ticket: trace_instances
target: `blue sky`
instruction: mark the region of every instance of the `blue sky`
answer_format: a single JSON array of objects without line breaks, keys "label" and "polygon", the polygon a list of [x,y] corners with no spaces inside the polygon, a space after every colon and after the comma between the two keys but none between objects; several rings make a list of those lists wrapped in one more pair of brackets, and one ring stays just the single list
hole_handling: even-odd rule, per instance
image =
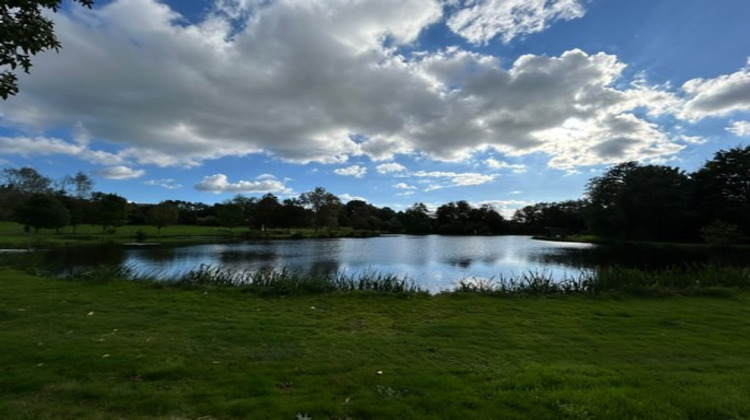
[{"label": "blue sky", "polygon": [[115,192],[139,203],[175,199],[213,203],[241,194],[255,197],[270,192],[287,199],[320,185],[344,199],[362,198],[376,205],[402,209],[417,201],[435,205],[456,200],[493,204],[506,215],[527,204],[581,197],[587,180],[613,164],[629,160],[674,165],[691,172],[718,150],[747,144],[750,133],[750,3],[745,0],[219,0],[195,1],[100,0],[91,11],[71,3],[53,17],[63,50],[37,55],[31,74],[19,75],[21,94],[0,103],[0,163],[5,167],[31,166],[54,179],[81,170],[93,176],[97,190]]}]

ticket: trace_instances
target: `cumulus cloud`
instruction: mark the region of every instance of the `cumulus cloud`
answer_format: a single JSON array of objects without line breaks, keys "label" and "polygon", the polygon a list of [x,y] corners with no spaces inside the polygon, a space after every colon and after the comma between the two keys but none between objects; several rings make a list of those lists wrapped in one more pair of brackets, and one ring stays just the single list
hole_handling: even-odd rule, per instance
[{"label": "cumulus cloud", "polygon": [[388,163],[377,165],[376,168],[377,172],[383,174],[403,172],[408,168],[398,163],[392,162],[394,163]]},{"label": "cumulus cloud", "polygon": [[[21,94],[0,103],[3,125],[38,131],[68,128],[118,148],[107,165],[197,166],[207,159],[263,153],[289,162],[341,164],[358,155],[380,160],[407,153],[440,160],[464,160],[479,150],[494,150],[510,156],[539,152],[549,155],[551,166],[564,168],[673,154],[680,149],[660,128],[632,112],[642,106],[652,114],[667,112],[675,95],[644,84],[626,87],[616,84],[626,66],[613,55],[570,50],[557,57],[525,55],[505,67],[494,57],[456,48],[404,56],[394,46],[413,44],[423,29],[445,18],[460,33],[478,42],[491,36],[514,37],[541,30],[554,21],[574,18],[584,12],[579,0],[488,1],[472,2],[464,8],[446,7],[438,0],[376,0],[311,2],[304,0],[221,0],[204,19],[190,24],[167,5],[154,0],[115,0],[92,10],[80,8],[55,15],[56,31],[65,47],[59,54],[39,54],[32,75],[20,74]],[[65,150],[87,150],[83,143],[69,144]],[[388,172],[401,172],[394,162],[381,167]],[[506,16],[513,16],[517,24],[511,28]],[[471,19],[480,12],[488,18]]]},{"label": "cumulus cloud", "polygon": [[353,165],[348,167],[335,169],[333,172],[338,175],[345,176],[351,176],[357,178],[361,178],[365,176],[368,170],[364,167],[359,165]]},{"label": "cumulus cloud", "polygon": [[404,183],[398,183],[392,186],[397,189],[408,190],[414,190],[418,188]]},{"label": "cumulus cloud", "polygon": [[206,176],[201,182],[195,185],[195,189],[216,194],[225,193],[266,193],[291,194],[292,190],[283,184],[285,183],[275,178],[270,178],[262,175],[262,179],[258,179],[251,181],[241,180],[233,183],[229,181],[228,177],[223,174],[215,174],[210,176]]},{"label": "cumulus cloud", "polygon": [[734,73],[726,75],[722,75],[712,79],[699,78],[690,80],[683,84],[682,89],[688,97],[680,116],[686,119],[695,121],[707,117],[717,117],[726,116],[737,111],[750,111],[750,59],[745,67]]},{"label": "cumulus cloud", "polygon": [[493,158],[489,158],[485,160],[484,159],[484,163],[488,168],[496,170],[505,169],[509,169],[513,171],[511,172],[518,173],[524,173],[526,170],[526,166],[519,164],[511,164],[507,162],[498,160]]},{"label": "cumulus cloud", "polygon": [[121,180],[139,178],[145,174],[145,170],[139,170],[135,169],[125,166],[119,165],[121,166],[114,166],[100,169],[95,171],[96,174],[105,178],[117,180]]},{"label": "cumulus cloud", "polygon": [[746,137],[750,136],[750,121],[736,121],[731,124],[731,126],[727,128],[727,132],[728,131],[736,136],[741,137]]},{"label": "cumulus cloud", "polygon": [[586,12],[580,0],[480,0],[469,3],[471,7],[463,8],[448,19],[448,26],[456,33],[473,43],[484,44],[498,36],[506,44],[518,37],[542,31],[553,22],[559,20],[570,20],[582,17]]},{"label": "cumulus cloud", "polygon": [[431,171],[418,171],[410,174],[409,176],[420,178],[437,179],[442,179],[444,182],[429,185],[425,190],[426,192],[449,187],[470,186],[479,185],[491,182],[498,176],[494,173],[489,175],[472,172],[459,173],[453,172]]}]

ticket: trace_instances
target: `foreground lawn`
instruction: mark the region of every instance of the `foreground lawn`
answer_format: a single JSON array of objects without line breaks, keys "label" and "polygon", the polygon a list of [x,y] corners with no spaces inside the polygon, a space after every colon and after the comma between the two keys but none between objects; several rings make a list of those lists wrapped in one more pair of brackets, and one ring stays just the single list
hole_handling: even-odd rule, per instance
[{"label": "foreground lawn", "polygon": [[5,419],[145,418],[190,419],[254,418],[291,419],[443,418],[448,419],[534,418],[617,419],[629,418],[750,419],[750,294],[741,294],[735,298],[675,297],[662,299],[564,298],[501,298],[472,295],[396,297],[361,294],[263,298],[229,289],[180,289],[125,282],[98,284],[38,278],[0,267],[0,412]]}]

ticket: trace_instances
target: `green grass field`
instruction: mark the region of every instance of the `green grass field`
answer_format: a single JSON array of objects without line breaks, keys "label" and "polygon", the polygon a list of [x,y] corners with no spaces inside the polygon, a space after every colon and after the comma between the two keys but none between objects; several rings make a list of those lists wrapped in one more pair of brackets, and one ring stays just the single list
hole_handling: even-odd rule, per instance
[{"label": "green grass field", "polygon": [[96,283],[47,279],[0,267],[0,412],[4,419],[223,419],[227,418],[280,419],[371,419],[414,418],[437,419],[545,418],[596,419],[731,419],[750,418],[750,295],[741,291],[730,298],[687,297],[653,298],[502,298],[472,294],[388,296],[365,293],[333,294],[264,298],[229,288],[173,288],[123,281]]},{"label": "green grass field", "polygon": [[156,227],[148,225],[125,225],[103,231],[101,226],[93,225],[81,225],[76,227],[75,232],[72,227],[67,227],[59,233],[49,229],[41,229],[37,232],[25,233],[23,225],[14,222],[0,221],[0,248],[44,248],[77,245],[114,244],[134,242],[178,244],[209,243],[248,239],[279,239],[325,237],[360,237],[378,235],[374,232],[355,231],[349,228],[344,228],[331,231],[323,230],[317,232],[310,228],[294,229],[276,229],[263,232],[242,227],[230,229],[213,226],[179,225],[168,226],[158,231]]}]

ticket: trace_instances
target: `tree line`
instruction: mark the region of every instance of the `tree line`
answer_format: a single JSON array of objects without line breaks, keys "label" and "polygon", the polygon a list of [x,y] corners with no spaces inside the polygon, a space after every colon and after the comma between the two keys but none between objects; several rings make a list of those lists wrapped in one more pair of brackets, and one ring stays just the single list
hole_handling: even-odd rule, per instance
[{"label": "tree line", "polygon": [[750,231],[750,146],[719,151],[699,169],[691,174],[677,168],[664,165],[645,165],[634,162],[626,162],[613,166],[602,175],[589,180],[583,199],[531,205],[517,211],[512,220],[525,227],[529,232],[540,233],[552,231],[586,232],[603,237],[630,240],[691,242],[703,241],[719,244],[747,242]]},{"label": "tree line", "polygon": [[80,223],[100,225],[103,232],[124,224],[156,226],[158,230],[174,224],[216,226],[228,229],[243,228],[254,230],[308,228],[318,231],[344,227],[364,231],[421,234],[484,235],[518,233],[558,236],[576,233],[587,233],[603,237],[634,240],[729,243],[745,242],[750,229],[750,147],[739,147],[718,152],[697,171],[689,174],[675,167],[627,162],[613,166],[600,176],[592,178],[587,184],[585,196],[580,199],[530,205],[516,211],[508,221],[489,205],[474,206],[464,200],[446,203],[431,212],[424,203],[417,203],[402,211],[377,207],[359,199],[345,203],[322,187],[282,200],[270,193],[258,198],[240,195],[216,204],[167,199],[159,204],[134,204],[119,195],[93,191],[93,180],[81,172],[55,180],[45,177],[30,167],[4,169],[1,175],[4,181],[0,188],[0,219],[20,222],[31,232],[43,228],[60,230],[68,226],[74,231]]}]

